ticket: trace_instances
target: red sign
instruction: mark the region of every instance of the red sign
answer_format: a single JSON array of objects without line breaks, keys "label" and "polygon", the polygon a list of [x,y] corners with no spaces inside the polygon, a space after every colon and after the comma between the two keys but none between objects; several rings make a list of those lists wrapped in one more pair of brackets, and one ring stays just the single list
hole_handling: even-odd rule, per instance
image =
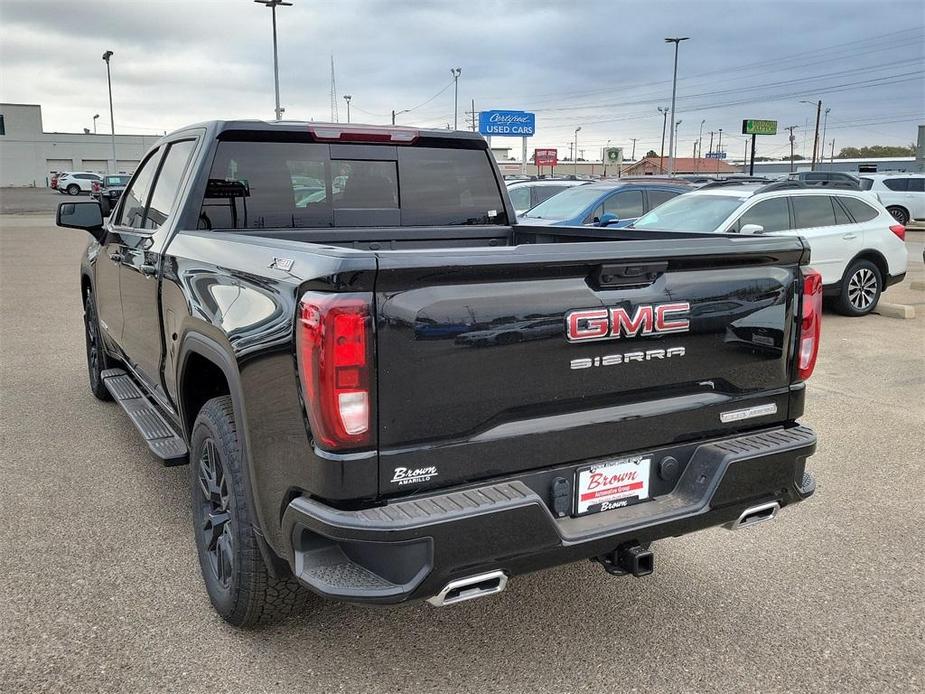
[{"label": "red sign", "polygon": [[544,166],[555,167],[557,164],[557,149],[535,149],[534,154],[534,162],[537,167]]}]

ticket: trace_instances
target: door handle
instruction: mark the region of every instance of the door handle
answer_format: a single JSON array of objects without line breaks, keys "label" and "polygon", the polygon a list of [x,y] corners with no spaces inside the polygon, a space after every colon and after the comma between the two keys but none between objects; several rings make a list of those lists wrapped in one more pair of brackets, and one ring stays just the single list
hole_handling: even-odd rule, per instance
[{"label": "door handle", "polygon": [[141,271],[144,276],[152,277],[156,275],[157,270],[156,265],[150,264],[143,264],[139,267]]},{"label": "door handle", "polygon": [[123,255],[119,252],[113,252],[109,254],[109,259],[116,263],[121,263],[124,259]]},{"label": "door handle", "polygon": [[856,238],[858,236],[854,233],[850,233],[848,234],[844,234],[842,238],[846,240],[851,240]]}]

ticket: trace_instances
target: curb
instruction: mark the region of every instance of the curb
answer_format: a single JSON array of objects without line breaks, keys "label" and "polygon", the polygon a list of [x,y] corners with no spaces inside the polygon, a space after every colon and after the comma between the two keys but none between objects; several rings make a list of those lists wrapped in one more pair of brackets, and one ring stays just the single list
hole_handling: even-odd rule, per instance
[{"label": "curb", "polygon": [[873,312],[885,317],[903,319],[914,319],[915,315],[915,307],[908,305],[879,302]]}]

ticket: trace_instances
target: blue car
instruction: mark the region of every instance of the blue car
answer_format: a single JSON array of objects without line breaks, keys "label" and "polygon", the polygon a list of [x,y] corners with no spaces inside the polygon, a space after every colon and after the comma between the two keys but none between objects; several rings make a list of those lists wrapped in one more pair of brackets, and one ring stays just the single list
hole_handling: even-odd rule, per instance
[{"label": "blue car", "polygon": [[526,225],[607,226],[621,227],[629,225],[637,218],[671,198],[694,189],[685,181],[662,179],[649,181],[641,180],[615,179],[566,189],[532,208],[517,218],[519,222]]}]

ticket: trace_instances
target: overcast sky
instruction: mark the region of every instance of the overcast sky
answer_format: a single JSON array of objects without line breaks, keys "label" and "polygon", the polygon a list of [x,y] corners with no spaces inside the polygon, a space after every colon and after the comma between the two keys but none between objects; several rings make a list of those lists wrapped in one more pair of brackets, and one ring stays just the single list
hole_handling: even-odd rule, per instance
[{"label": "overcast sky", "polygon": [[[797,153],[811,153],[815,106],[800,101],[821,99],[831,109],[825,138],[836,147],[914,142],[918,123],[925,123],[925,3],[920,0],[739,0],[732,2],[503,1],[373,0],[293,0],[295,6],[278,9],[281,97],[287,118],[330,120],[330,56],[335,58],[339,117],[346,121],[344,94],[352,94],[351,120],[386,124],[391,110],[415,109],[398,117],[399,124],[444,127],[453,121],[452,66],[462,67],[459,89],[460,127],[474,98],[476,109],[510,108],[537,112],[537,134],[528,147],[555,146],[564,157],[579,125],[579,148],[591,159],[608,140],[630,152],[635,137],[637,157],[660,146],[662,119],[656,108],[670,104],[673,49],[662,41],[665,36],[691,36],[681,45],[678,90],[679,156],[689,156],[704,119],[704,152],[709,147],[709,131],[724,128],[724,150],[741,157],[745,140],[740,134],[742,118],[776,119],[781,126],[797,125]],[[270,10],[249,0],[44,1],[0,0],[0,101],[42,104],[45,130],[79,132],[99,113],[98,128],[110,128],[103,50],[112,50],[113,94],[117,132],[151,134],[212,118],[272,118],[274,108]],[[785,133],[759,139],[759,155],[784,156],[789,147]],[[519,141],[507,140],[519,157]]]}]

